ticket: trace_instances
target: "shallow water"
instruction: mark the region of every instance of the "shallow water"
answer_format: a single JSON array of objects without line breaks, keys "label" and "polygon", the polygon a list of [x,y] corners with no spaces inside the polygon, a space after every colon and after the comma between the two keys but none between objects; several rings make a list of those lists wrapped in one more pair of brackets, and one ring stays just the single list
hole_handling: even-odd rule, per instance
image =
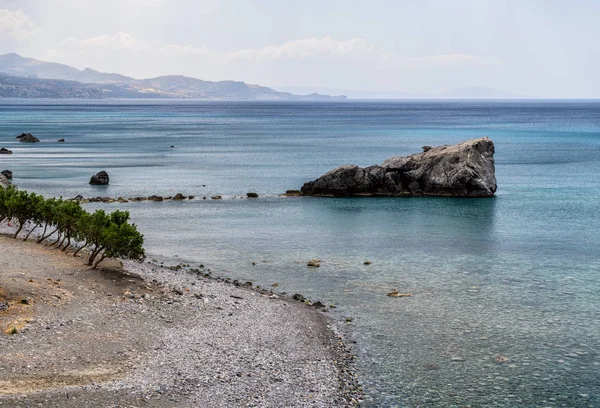
[{"label": "shallow water", "polygon": [[[127,208],[145,236],[150,257],[205,265],[220,275],[267,285],[278,283],[278,290],[305,295],[338,306],[330,312],[338,319],[352,318],[349,328],[358,344],[358,363],[368,406],[525,406],[591,407],[600,405],[600,290],[598,241],[600,237],[600,103],[592,101],[464,102],[401,102],[294,103],[202,102],[72,104],[39,102],[0,104],[0,144],[15,154],[0,157],[0,167],[12,169],[19,187],[51,196],[123,196],[193,194],[200,197],[221,194],[223,201],[155,202],[104,205],[108,209]],[[372,165],[392,156],[418,152],[422,145],[448,144],[483,135],[495,140],[499,192],[494,199],[407,198],[331,199],[277,196],[341,164]],[[109,187],[88,186],[89,177],[100,170],[108,170],[112,181]],[[43,143],[25,146],[13,137],[27,131],[39,137]],[[408,298],[390,298],[384,295],[393,289],[414,295]],[[323,260],[320,269],[308,269],[305,263],[314,257]],[[240,199],[249,191],[259,192],[259,200]],[[494,363],[497,356],[508,356],[507,364]]]}]

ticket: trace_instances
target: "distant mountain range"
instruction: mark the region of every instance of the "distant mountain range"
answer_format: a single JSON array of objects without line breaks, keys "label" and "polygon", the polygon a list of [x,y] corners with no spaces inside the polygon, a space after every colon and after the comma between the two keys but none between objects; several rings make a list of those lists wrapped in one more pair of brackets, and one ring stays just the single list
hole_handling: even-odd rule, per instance
[{"label": "distant mountain range", "polygon": [[296,93],[305,93],[314,92],[330,94],[345,94],[348,98],[359,99],[438,99],[493,99],[498,98],[511,99],[526,98],[526,96],[498,90],[492,88],[481,86],[472,86],[455,88],[437,93],[423,93],[396,91],[377,91],[344,89],[323,87],[312,87],[274,86],[274,88],[287,92]]},{"label": "distant mountain range", "polygon": [[332,96],[315,93],[307,95],[296,95],[291,93],[276,91],[270,88],[236,81],[204,81],[199,79],[177,75],[140,80],[114,73],[103,73],[89,68],[82,70],[66,65],[26,58],[14,53],[0,55],[0,98],[71,98],[92,99],[115,98],[164,98],[226,100],[287,100],[291,101],[312,100],[345,100],[347,96]]}]

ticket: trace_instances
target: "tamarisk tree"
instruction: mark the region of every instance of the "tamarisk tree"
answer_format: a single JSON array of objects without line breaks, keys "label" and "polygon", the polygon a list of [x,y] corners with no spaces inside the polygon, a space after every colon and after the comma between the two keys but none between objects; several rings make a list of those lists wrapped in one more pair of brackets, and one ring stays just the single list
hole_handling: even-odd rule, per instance
[{"label": "tamarisk tree", "polygon": [[39,195],[19,190],[12,185],[5,188],[0,187],[0,222],[5,219],[17,221],[18,226],[13,238],[17,238],[19,234],[27,223],[33,225],[24,238],[28,238],[32,232],[43,225],[43,231],[36,242],[41,243],[48,238],[56,235],[56,240],[52,244],[65,251],[74,243],[75,249],[74,256],[85,247],[89,250],[88,264],[95,269],[105,258],[110,257],[137,260],[143,260],[145,256],[143,245],[143,236],[137,229],[136,225],[129,222],[130,214],[126,211],[115,211],[109,214],[102,210],[97,210],[92,213],[85,211],[78,202],[54,198],[46,199]]}]

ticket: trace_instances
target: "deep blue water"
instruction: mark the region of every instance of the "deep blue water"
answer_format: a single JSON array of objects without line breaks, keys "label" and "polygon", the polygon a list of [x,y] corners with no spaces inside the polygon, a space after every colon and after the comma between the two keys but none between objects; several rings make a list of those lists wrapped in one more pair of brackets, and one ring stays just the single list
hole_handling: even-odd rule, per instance
[{"label": "deep blue water", "polygon": [[[13,170],[18,187],[52,196],[123,196],[193,194],[199,197],[222,194],[223,201],[151,202],[105,205],[108,209],[127,208],[146,237],[148,255],[176,262],[202,263],[220,275],[268,285],[279,283],[278,290],[305,295],[337,306],[329,312],[340,321],[351,318],[348,328],[357,343],[359,373],[367,395],[366,406],[459,407],[591,407],[600,406],[600,131],[600,101],[405,101],[397,102],[297,103],[214,102],[104,103],[0,102],[0,146],[14,150],[13,156],[0,156],[0,167]],[[287,189],[297,189],[304,183],[341,164],[372,165],[392,156],[419,152],[422,145],[449,144],[487,134],[496,144],[497,197],[492,199],[411,198],[341,199],[279,197]],[[106,169],[112,179],[109,187],[88,186],[89,176]],[[34,145],[19,144],[14,136],[29,131],[43,141]],[[414,293],[412,298],[390,298],[384,295],[392,289]],[[314,257],[323,260],[320,269],[308,269],[305,263]],[[249,190],[261,195],[257,200],[242,199]],[[493,362],[500,355],[510,357],[507,365]]]}]

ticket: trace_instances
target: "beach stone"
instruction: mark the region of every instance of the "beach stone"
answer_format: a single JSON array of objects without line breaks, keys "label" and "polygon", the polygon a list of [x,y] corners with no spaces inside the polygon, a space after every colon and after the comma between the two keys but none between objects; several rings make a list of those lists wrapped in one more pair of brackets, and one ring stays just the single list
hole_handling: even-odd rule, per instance
[{"label": "beach stone", "polygon": [[105,171],[101,171],[95,175],[91,177],[89,184],[94,185],[105,185],[109,184],[109,177],[107,172]]},{"label": "beach stone", "polygon": [[4,175],[6,178],[7,179],[9,180],[13,178],[13,175],[12,171],[8,170],[3,170],[0,174]]},{"label": "beach stone", "polygon": [[11,154],[14,153],[10,150],[3,147],[1,148],[0,149],[0,154]]},{"label": "beach stone", "polygon": [[30,133],[22,133],[22,134],[16,137],[20,142],[29,143],[36,143],[41,141]]},{"label": "beach stone", "polygon": [[493,197],[497,188],[495,173],[494,144],[487,136],[453,145],[438,146],[410,156],[396,157],[385,160],[382,164],[363,168],[353,165],[344,165],[332,170],[315,180],[305,183],[301,189],[302,195],[325,196],[441,196],[464,197]]}]

